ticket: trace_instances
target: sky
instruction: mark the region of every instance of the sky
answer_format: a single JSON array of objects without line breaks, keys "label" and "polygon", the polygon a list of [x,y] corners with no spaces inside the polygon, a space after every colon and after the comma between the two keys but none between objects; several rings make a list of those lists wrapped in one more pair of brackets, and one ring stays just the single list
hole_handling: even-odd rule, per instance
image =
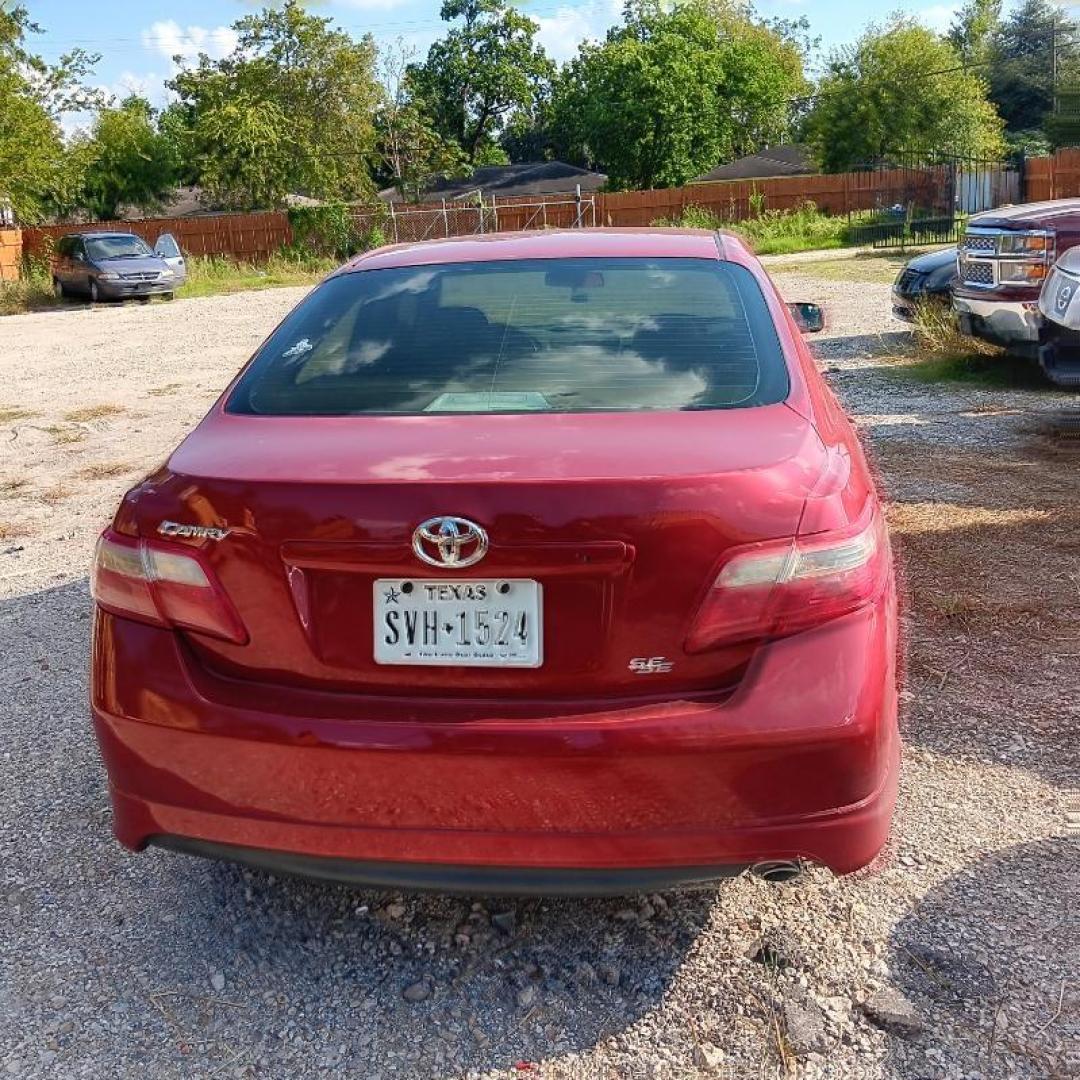
[{"label": "sky", "polygon": [[[22,0],[44,32],[34,38],[32,49],[51,61],[77,45],[101,55],[94,82],[119,98],[135,90],[160,106],[167,100],[164,84],[175,70],[172,57],[177,54],[194,59],[201,50],[216,58],[229,52],[236,38],[230,24],[261,5],[243,0],[136,0]],[[878,0],[855,5],[851,0],[757,0],[756,6],[762,17],[809,18],[814,36],[821,36],[823,51],[854,40],[868,21],[882,21],[891,11],[902,10],[915,15],[930,28],[944,31],[960,3],[934,3],[929,0]],[[307,6],[330,18],[356,37],[370,31],[379,43],[391,43],[400,38],[421,57],[443,28],[438,15],[441,0],[322,0]],[[554,60],[562,61],[572,56],[581,40],[602,38],[608,27],[619,20],[623,0],[530,0],[518,6],[540,25],[539,39]]]}]

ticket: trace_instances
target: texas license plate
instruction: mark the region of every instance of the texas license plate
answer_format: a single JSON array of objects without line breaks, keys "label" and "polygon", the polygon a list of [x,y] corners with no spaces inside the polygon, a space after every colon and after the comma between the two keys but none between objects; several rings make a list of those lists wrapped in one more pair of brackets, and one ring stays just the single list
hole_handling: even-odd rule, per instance
[{"label": "texas license plate", "polygon": [[373,586],[374,633],[374,661],[379,664],[515,667],[534,668],[542,664],[542,589],[540,583],[527,579],[437,580],[415,579],[377,579]]}]

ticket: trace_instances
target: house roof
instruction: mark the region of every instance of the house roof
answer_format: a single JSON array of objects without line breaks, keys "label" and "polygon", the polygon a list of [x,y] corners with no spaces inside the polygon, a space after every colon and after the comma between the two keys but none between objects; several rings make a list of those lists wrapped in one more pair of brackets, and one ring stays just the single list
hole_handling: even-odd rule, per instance
[{"label": "house roof", "polygon": [[[481,190],[487,195],[508,196],[562,194],[573,193],[579,184],[583,192],[595,192],[607,181],[606,175],[573,166],[560,161],[550,161],[504,165],[482,166],[465,178],[440,178],[432,182],[421,198],[422,202],[452,201]],[[398,202],[402,200],[396,188],[391,187],[379,192],[379,198],[384,201]]]},{"label": "house roof", "polygon": [[813,174],[818,171],[811,158],[809,148],[803,144],[793,143],[766,149],[717,167],[707,173],[695,178],[694,182],[704,182],[751,179]]}]

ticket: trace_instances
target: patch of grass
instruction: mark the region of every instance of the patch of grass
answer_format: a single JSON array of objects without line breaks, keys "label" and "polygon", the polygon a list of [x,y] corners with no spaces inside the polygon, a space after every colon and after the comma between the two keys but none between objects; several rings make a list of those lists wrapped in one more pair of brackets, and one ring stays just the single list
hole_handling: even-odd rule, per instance
[{"label": "patch of grass", "polygon": [[14,478],[10,479],[0,480],[0,499],[8,499],[17,497],[22,490],[27,487],[29,481],[24,478]]},{"label": "patch of grass", "polygon": [[1046,390],[1048,386],[1035,363],[1028,359],[1014,356],[990,343],[962,334],[956,326],[950,310],[939,305],[925,304],[919,308],[914,329],[917,352],[911,361],[898,367],[899,373],[921,382],[954,382],[991,387],[1028,387]]},{"label": "patch of grass", "polygon": [[67,412],[63,417],[67,420],[74,423],[81,423],[122,413],[126,411],[122,406],[108,403],[102,403],[95,405],[87,406]]},{"label": "patch of grass", "polygon": [[67,445],[83,441],[86,437],[86,431],[82,428],[57,425],[51,425],[42,429],[51,436],[54,445]]},{"label": "patch of grass", "polygon": [[835,258],[818,259],[811,262],[806,261],[776,262],[768,267],[770,274],[786,274],[797,273],[833,281],[863,283],[891,284],[905,264],[915,253],[909,252],[902,254],[895,252],[858,252]]},{"label": "patch of grass", "polygon": [[25,526],[16,523],[0,521],[0,541],[15,539],[25,537],[29,535],[29,529]]},{"label": "patch of grass", "polygon": [[992,388],[1012,388],[1025,387],[1039,389],[1051,389],[1050,385],[1041,377],[1035,364],[1029,360],[1013,356],[1002,351],[995,357],[980,355],[963,355],[929,356],[905,365],[897,370],[905,376],[924,383],[953,382]]},{"label": "patch of grass", "polygon": [[194,297],[226,294],[261,288],[314,284],[341,264],[337,260],[294,253],[273,255],[265,264],[240,263],[221,257],[195,257],[187,260],[187,282],[176,291],[178,297]]},{"label": "patch of grass", "polygon": [[0,316],[22,313],[28,311],[54,307],[61,303],[53,294],[51,275],[44,269],[38,268],[14,282],[0,282]]},{"label": "patch of grass", "polygon": [[848,217],[833,217],[820,212],[815,204],[808,201],[797,208],[789,210],[769,210],[761,206],[757,215],[750,219],[738,221],[726,219],[721,215],[697,205],[688,205],[676,219],[657,219],[652,224],[689,228],[724,229],[737,233],[746,239],[757,254],[785,254],[809,250],[837,248],[850,244],[850,223]]},{"label": "patch of grass", "polygon": [[32,417],[37,414],[33,411],[17,406],[0,406],[0,423],[4,423]]},{"label": "patch of grass", "polygon": [[765,210],[757,217],[746,221],[734,223],[731,228],[746,239],[757,254],[785,254],[803,251],[845,247],[852,243],[849,220],[845,217],[834,217],[821,213],[811,201],[794,210]]},{"label": "patch of grass", "polygon": [[[686,206],[677,218],[653,220],[652,225],[727,230],[741,235],[758,255],[778,255],[865,245],[870,242],[865,227],[893,221],[876,211],[863,211],[841,216],[826,215],[809,199],[793,209],[766,209],[766,198],[761,192],[750,196],[751,217],[741,221],[735,218],[737,207],[733,202],[729,216],[693,204]],[[902,262],[911,257],[913,250],[909,249]]]},{"label": "patch of grass", "polygon": [[128,474],[134,471],[134,466],[125,462],[103,462],[87,466],[78,472],[79,478],[89,480],[111,478]]},{"label": "patch of grass", "polygon": [[168,396],[176,393],[182,389],[182,384],[178,383],[171,383],[164,386],[147,390],[148,396]]},{"label": "patch of grass", "polygon": [[40,500],[51,505],[55,505],[68,499],[74,494],[73,490],[69,488],[62,483],[58,483],[40,493]]}]

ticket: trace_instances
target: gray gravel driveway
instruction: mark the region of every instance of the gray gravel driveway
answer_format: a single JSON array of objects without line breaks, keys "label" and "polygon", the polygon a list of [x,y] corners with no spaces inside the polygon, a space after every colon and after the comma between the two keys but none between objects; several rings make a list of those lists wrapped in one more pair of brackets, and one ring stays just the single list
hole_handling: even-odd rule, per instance
[{"label": "gray gravel driveway", "polygon": [[157,852],[131,856],[112,841],[106,787],[87,719],[88,564],[94,539],[124,488],[166,454],[301,291],[283,290],[137,307],[84,308],[0,319],[0,926],[0,1071],[15,1077],[596,1077],[1044,1078],[1080,1075],[1080,842],[1066,830],[1066,793],[1077,785],[1079,540],[1075,460],[1048,452],[1040,425],[1065,399],[1052,393],[967,389],[911,382],[886,358],[905,338],[887,318],[887,286],[816,279],[808,265],[777,279],[790,298],[827,300],[832,330],[816,347],[846,405],[861,423],[892,499],[893,528],[905,567],[909,661],[904,693],[906,757],[894,841],[873,869],[841,881],[820,870],[787,887],[742,878],[714,890],[613,901],[511,900],[377,894],[293,880]]}]

